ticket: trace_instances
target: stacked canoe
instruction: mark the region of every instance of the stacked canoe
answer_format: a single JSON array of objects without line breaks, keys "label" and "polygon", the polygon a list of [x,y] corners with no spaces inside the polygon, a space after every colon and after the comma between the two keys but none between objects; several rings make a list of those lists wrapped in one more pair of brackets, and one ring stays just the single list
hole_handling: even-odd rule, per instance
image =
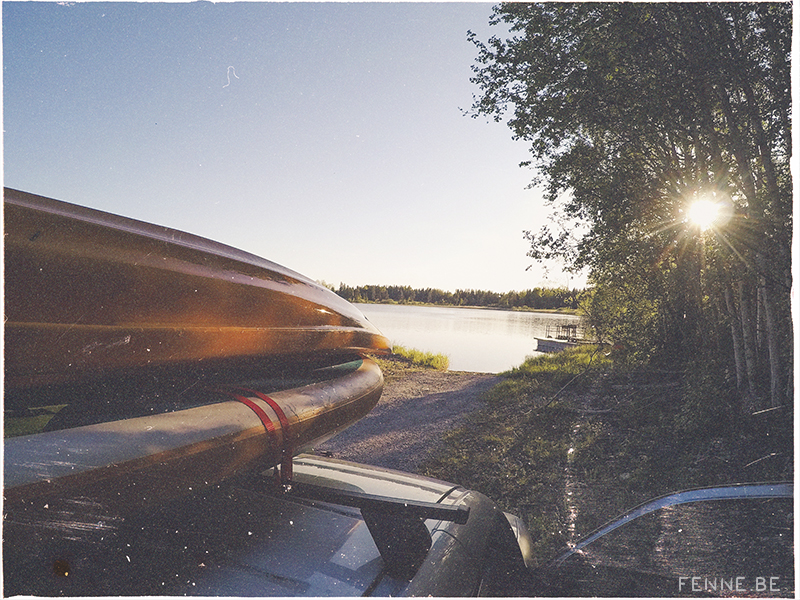
[{"label": "stacked canoe", "polygon": [[380,397],[383,381],[379,368],[365,355],[390,352],[389,342],[357,309],[327,289],[286,268],[230,247],[185,233],[6,188],[5,193],[5,506],[43,504],[49,499],[81,492],[99,501],[130,505],[184,493],[251,469],[290,464],[286,458],[310,448],[367,414]]}]

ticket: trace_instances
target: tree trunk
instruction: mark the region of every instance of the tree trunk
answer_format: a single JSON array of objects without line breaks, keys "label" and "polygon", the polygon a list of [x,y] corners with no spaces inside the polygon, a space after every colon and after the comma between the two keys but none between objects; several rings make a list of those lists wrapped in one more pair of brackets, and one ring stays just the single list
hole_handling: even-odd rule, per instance
[{"label": "tree trunk", "polygon": [[761,286],[763,291],[765,314],[767,340],[767,344],[769,352],[770,376],[770,392],[771,406],[774,407],[781,405],[781,382],[783,374],[781,367],[782,360],[780,354],[780,336],[778,318],[772,292],[766,285],[765,278],[761,277]]},{"label": "tree trunk", "polygon": [[744,362],[744,354],[741,323],[735,305],[730,287],[726,285],[724,291],[724,296],[729,318],[733,342],[734,358],[736,370],[737,389],[742,391],[745,385],[746,375],[746,368]]},{"label": "tree trunk", "polygon": [[757,347],[759,356],[763,356],[766,352],[765,347],[765,341],[766,337],[765,330],[764,304],[765,300],[762,286],[759,286],[757,297],[757,318],[756,325]]},{"label": "tree trunk", "polygon": [[746,145],[743,141],[739,126],[734,114],[727,91],[721,85],[717,85],[715,88],[730,134],[731,148],[739,170],[742,188],[748,203],[748,214],[752,217],[763,218],[763,206],[756,193],[756,181],[752,170]]},{"label": "tree trunk", "polygon": [[756,343],[754,331],[754,323],[752,306],[749,287],[745,281],[739,281],[739,301],[741,320],[743,345],[747,375],[748,392],[752,398],[756,398],[758,394],[757,380],[757,356]]}]

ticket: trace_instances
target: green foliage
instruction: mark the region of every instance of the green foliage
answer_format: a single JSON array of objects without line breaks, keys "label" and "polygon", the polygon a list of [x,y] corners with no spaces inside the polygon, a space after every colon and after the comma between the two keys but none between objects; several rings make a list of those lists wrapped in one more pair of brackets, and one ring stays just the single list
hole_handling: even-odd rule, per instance
[{"label": "green foliage", "polygon": [[410,349],[397,345],[393,345],[393,355],[403,357],[413,364],[444,371],[449,368],[449,357],[445,355],[422,351],[414,349]]},{"label": "green foliage", "polygon": [[711,363],[700,369],[689,371],[684,380],[684,390],[682,402],[675,416],[676,431],[689,439],[697,436],[711,438],[740,435],[738,429],[744,425],[740,408],[736,400],[738,395],[731,382],[726,380],[722,365]]},{"label": "green foliage", "polygon": [[645,364],[655,353],[654,342],[663,331],[659,331],[659,299],[643,292],[641,288],[647,283],[630,276],[620,282],[596,283],[594,289],[583,297],[581,308],[598,341],[612,343],[610,347],[616,361],[625,364]]},{"label": "green foliage", "polygon": [[594,345],[583,345],[573,348],[569,348],[560,352],[529,358],[521,365],[512,369],[507,374],[510,379],[529,378],[547,380],[557,385],[561,384],[564,378],[571,377],[585,371],[591,365],[596,368],[609,364],[609,359]]},{"label": "green foliage", "polygon": [[[528,140],[539,180],[556,212],[555,225],[525,235],[531,243],[529,255],[536,259],[561,258],[572,268],[588,268],[596,294],[585,305],[598,334],[619,345],[632,362],[658,358],[680,362],[695,361],[701,356],[720,357],[737,370],[739,383],[756,391],[763,379],[769,381],[772,405],[791,400],[791,315],[790,311],[792,210],[790,56],[792,9],[791,3],[731,3],[505,3],[495,7],[491,23],[504,25],[510,33],[505,40],[495,36],[484,42],[470,34],[478,53],[473,80],[480,89],[471,114],[507,120],[515,138]],[[716,199],[728,219],[703,232],[687,220],[688,204],[704,195]],[[767,342],[757,346],[750,331],[760,317]],[[745,366],[744,353],[757,357]]]}]

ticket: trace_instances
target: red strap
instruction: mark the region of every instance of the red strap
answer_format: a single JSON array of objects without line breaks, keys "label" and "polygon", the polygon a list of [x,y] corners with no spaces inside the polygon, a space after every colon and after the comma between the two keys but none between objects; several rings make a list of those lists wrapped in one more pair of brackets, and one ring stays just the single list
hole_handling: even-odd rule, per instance
[{"label": "red strap", "polygon": [[275,412],[281,424],[283,435],[283,445],[282,452],[283,458],[281,466],[281,479],[283,483],[289,483],[293,475],[292,455],[293,453],[290,438],[289,423],[281,406],[271,398],[264,394],[255,390],[245,389],[243,390],[254,394],[260,399],[267,403]]},{"label": "red strap", "polygon": [[238,401],[244,404],[254,411],[270,434],[276,435],[275,428],[265,411],[250,399],[232,392],[226,391],[223,392],[233,397]]},{"label": "red strap", "polygon": [[[282,448],[282,457],[280,473],[280,478],[282,483],[287,484],[291,481],[293,475],[292,454],[291,444],[289,438],[289,422],[283,410],[278,403],[268,396],[258,391],[246,388],[239,388],[240,391],[252,394],[268,404],[275,412],[279,420],[281,426],[283,443]],[[250,399],[240,395],[228,392],[234,397],[254,410],[271,433],[275,433],[274,427],[264,411]]]},{"label": "red strap", "polygon": [[284,438],[285,440],[288,436],[289,424],[284,412],[280,405],[271,398],[264,394],[255,390],[245,388],[241,388],[241,390],[251,393],[268,404],[275,412],[285,433]]}]

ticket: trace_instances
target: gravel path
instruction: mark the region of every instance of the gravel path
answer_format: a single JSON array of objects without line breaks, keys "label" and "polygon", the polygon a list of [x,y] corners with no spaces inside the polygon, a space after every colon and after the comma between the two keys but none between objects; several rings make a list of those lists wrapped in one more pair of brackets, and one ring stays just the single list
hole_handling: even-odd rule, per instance
[{"label": "gravel path", "polygon": [[476,373],[425,370],[408,372],[388,377],[379,404],[365,417],[315,450],[329,452],[336,458],[415,473],[419,465],[440,442],[444,433],[456,427],[466,415],[482,406],[481,395],[502,379],[496,375]]}]

